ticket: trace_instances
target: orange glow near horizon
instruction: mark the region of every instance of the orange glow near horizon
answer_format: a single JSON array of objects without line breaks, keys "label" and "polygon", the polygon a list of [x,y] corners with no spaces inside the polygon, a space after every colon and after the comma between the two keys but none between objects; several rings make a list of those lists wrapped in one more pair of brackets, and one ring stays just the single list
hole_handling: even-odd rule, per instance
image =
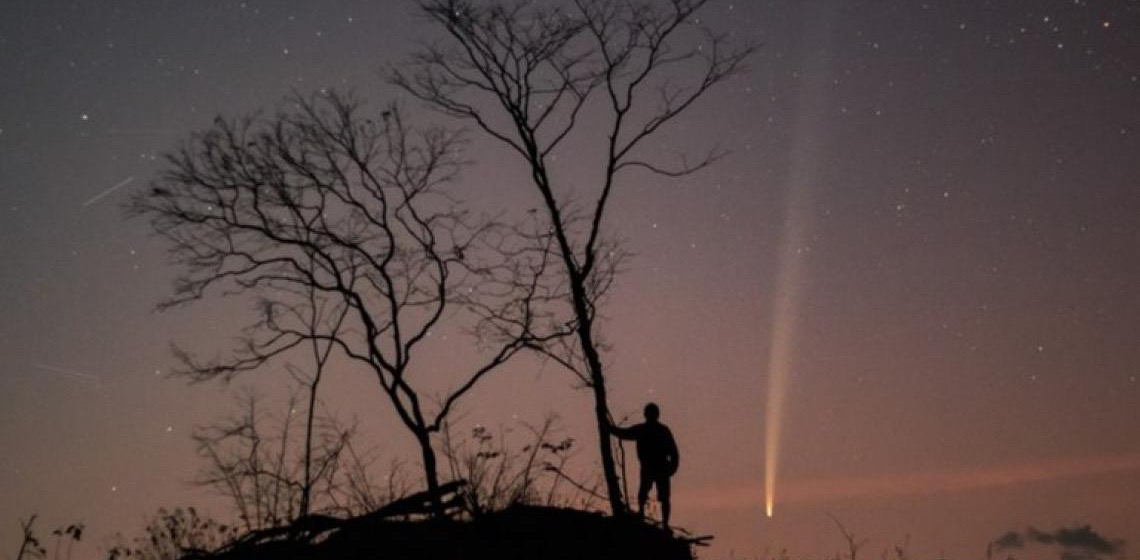
[{"label": "orange glow near horizon", "polygon": [[[1015,464],[984,466],[952,470],[855,476],[842,476],[785,481],[780,495],[785,503],[808,504],[828,502],[837,500],[903,498],[1011,487],[1021,485],[1133,471],[1140,471],[1140,453],[1133,452],[1078,458],[1064,458]],[[754,507],[761,501],[760,488],[753,484],[705,488],[697,494],[684,495],[683,499],[688,507],[709,508]],[[774,497],[770,493],[762,498],[768,517],[774,510]]]}]

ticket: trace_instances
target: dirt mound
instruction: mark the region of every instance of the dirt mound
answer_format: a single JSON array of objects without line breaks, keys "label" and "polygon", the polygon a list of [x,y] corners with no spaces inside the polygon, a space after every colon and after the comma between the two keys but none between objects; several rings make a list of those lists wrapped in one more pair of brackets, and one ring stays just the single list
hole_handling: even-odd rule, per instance
[{"label": "dirt mound", "polygon": [[642,558],[660,560],[693,560],[692,546],[697,540],[680,537],[633,517],[615,518],[593,512],[547,507],[520,506],[466,520],[440,519],[415,520],[365,517],[348,520],[329,520],[318,537],[301,538],[289,537],[249,540],[238,543],[215,554],[199,556],[219,560],[465,560],[469,559],[508,560],[534,559],[569,560],[633,560]]}]

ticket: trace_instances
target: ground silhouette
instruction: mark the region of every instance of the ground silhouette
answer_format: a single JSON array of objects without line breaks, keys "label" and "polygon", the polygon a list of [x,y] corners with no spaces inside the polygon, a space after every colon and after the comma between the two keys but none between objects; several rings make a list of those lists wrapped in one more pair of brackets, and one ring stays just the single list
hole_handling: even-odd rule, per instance
[{"label": "ground silhouette", "polygon": [[416,520],[373,519],[345,525],[328,533],[325,538],[312,540],[283,538],[235,545],[214,553],[197,553],[186,556],[188,560],[291,560],[332,559],[338,560],[415,559],[447,560],[452,559],[553,559],[629,560],[641,558],[667,560],[693,560],[693,539],[682,538],[632,516],[617,518],[595,512],[539,506],[517,506],[470,520],[436,519]]},{"label": "ground silhouette", "polygon": [[599,512],[549,506],[519,505],[477,516],[462,515],[462,500],[454,493],[463,482],[452,482],[441,487],[452,498],[443,501],[451,515],[441,517],[424,515],[432,506],[425,493],[399,500],[366,515],[345,519],[317,515],[304,517],[289,526],[252,532],[217,551],[188,551],[183,560],[376,560],[380,559],[423,560],[479,559],[626,560],[643,558],[661,560],[694,560],[693,546],[703,544],[712,537],[693,538],[664,529],[638,516],[608,516]]}]

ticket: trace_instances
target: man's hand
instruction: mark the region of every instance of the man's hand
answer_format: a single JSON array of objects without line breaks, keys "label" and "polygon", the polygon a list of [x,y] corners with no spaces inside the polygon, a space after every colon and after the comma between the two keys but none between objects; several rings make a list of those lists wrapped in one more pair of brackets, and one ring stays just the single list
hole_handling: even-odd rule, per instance
[{"label": "man's hand", "polygon": [[626,440],[635,439],[635,434],[633,428],[624,428],[610,422],[609,423],[608,430],[610,434],[617,438]]}]

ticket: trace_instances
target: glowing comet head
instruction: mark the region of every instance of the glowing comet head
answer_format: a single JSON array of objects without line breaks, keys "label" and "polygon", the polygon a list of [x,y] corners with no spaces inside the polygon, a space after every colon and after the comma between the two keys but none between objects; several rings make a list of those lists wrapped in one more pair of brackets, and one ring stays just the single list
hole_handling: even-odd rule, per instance
[{"label": "glowing comet head", "polygon": [[770,496],[768,496],[766,502],[766,514],[768,518],[773,517],[773,498]]}]

